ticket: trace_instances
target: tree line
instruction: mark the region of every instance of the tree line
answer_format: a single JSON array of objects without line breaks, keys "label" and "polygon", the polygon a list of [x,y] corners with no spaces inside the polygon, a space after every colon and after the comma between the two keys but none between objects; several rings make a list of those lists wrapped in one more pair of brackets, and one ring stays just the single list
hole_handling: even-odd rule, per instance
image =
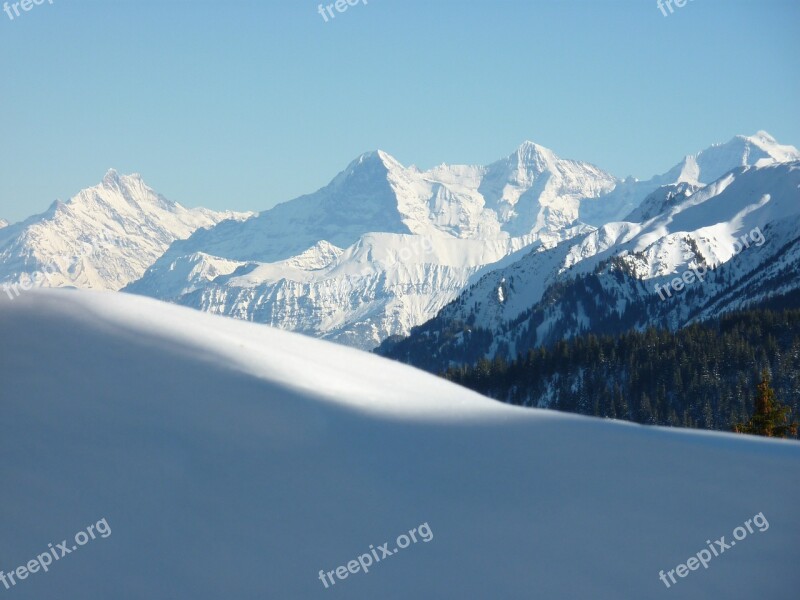
[{"label": "tree line", "polygon": [[797,427],[793,426],[800,404],[800,309],[775,310],[759,309],[732,313],[716,320],[691,325],[675,332],[656,328],[604,336],[589,334],[530,350],[522,357],[509,361],[502,357],[479,359],[475,365],[450,368],[442,376],[490,397],[516,405],[549,408],[562,411],[655,425],[676,426],[768,435],[767,430],[785,437],[797,437]]}]

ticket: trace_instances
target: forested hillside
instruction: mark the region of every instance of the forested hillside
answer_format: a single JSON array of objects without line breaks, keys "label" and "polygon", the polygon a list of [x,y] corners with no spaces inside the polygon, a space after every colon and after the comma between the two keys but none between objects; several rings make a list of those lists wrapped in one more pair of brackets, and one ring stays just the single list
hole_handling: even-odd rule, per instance
[{"label": "forested hillside", "polygon": [[733,313],[715,321],[692,325],[676,332],[656,329],[613,336],[586,335],[527,352],[527,356],[511,362],[498,358],[492,361],[482,359],[473,367],[452,368],[445,373],[446,378],[489,396],[509,403],[633,421],[640,423],[712,429],[730,431],[737,422],[745,421],[752,414],[755,395],[762,369],[769,369],[778,400],[790,406],[793,417],[797,417],[800,398],[800,309],[760,309]]}]

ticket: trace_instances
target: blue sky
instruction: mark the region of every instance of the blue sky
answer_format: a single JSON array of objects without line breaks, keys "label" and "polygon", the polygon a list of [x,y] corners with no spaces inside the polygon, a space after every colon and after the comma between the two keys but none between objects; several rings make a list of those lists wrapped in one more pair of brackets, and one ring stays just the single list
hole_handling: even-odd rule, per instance
[{"label": "blue sky", "polygon": [[711,143],[764,128],[784,143],[800,145],[800,3],[793,0],[692,0],[665,18],[652,0],[489,0],[368,0],[326,23],[317,12],[318,1],[126,1],[47,0],[13,20],[0,12],[0,217],[17,221],[98,182],[108,168],[141,173],[153,188],[184,205],[259,211],[322,186],[360,153],[381,147],[405,164],[486,163],[511,153],[525,138],[550,147],[563,157],[590,161],[618,176],[648,177]]}]

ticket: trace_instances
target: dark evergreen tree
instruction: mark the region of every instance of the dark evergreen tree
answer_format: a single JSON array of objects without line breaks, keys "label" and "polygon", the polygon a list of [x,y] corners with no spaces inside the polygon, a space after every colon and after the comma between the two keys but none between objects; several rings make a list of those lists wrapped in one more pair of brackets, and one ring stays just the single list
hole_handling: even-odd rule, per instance
[{"label": "dark evergreen tree", "polygon": [[762,372],[761,381],[757,387],[757,393],[755,401],[755,412],[749,421],[745,423],[737,423],[733,428],[738,433],[782,438],[791,437],[797,437],[797,423],[789,420],[792,412],[790,407],[776,401],[775,392],[771,387],[769,374],[766,370]]}]

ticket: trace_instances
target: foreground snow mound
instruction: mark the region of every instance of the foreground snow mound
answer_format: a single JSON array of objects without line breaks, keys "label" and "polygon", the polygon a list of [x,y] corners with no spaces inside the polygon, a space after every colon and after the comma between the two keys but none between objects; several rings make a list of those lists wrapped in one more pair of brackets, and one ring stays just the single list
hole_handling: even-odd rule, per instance
[{"label": "foreground snow mound", "polygon": [[[549,598],[793,598],[798,584],[797,550],[800,445],[725,435],[662,430],[507,407],[410,368],[340,346],[261,326],[212,316],[134,296],[63,290],[36,290],[11,301],[0,297],[0,407],[2,411],[0,545],[0,569],[7,575],[65,539],[69,552],[43,572],[27,573],[9,589],[14,598],[150,599],[361,598]],[[730,545],[734,529],[762,512],[770,527],[755,531],[669,588],[658,578],[723,536]],[[339,580],[334,571],[387,542],[391,556]],[[103,519],[111,532],[70,550],[74,534]],[[415,528],[417,541],[394,554],[398,536]],[[335,584],[321,582],[319,570],[334,573]]]}]

